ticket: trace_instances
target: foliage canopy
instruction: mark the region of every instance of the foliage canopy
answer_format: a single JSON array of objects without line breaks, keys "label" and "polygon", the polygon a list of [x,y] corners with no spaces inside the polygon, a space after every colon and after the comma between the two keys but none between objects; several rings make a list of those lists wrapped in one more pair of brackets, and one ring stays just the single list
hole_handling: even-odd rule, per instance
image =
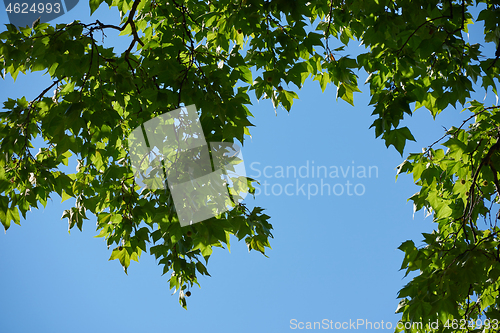
[{"label": "foliage canopy", "polygon": [[[54,82],[33,100],[8,99],[0,116],[0,219],[6,230],[40,202],[43,206],[54,192],[64,199],[76,198],[75,207],[63,212],[71,227],[81,228],[88,210],[97,216],[99,233],[113,249],[111,259],[118,259],[126,271],[130,263],[148,249],[164,267],[164,273],[172,271],[170,286],[179,291],[181,305],[186,306],[184,288],[197,282],[196,274],[209,274],[205,266],[214,246],[229,246],[230,234],[245,240],[249,248],[264,253],[273,229],[261,207],[250,211],[243,203],[218,217],[181,229],[168,191],[138,190],[130,165],[126,137],[135,128],[151,118],[184,105],[195,104],[200,110],[200,119],[207,141],[226,142],[243,141],[251,126],[250,92],[290,111],[298,91],[308,77],[318,81],[323,91],[329,82],[337,86],[337,97],[353,105],[354,93],[359,91],[355,69],[368,72],[375,134],[402,154],[407,140],[414,140],[409,128],[400,126],[401,119],[423,106],[435,116],[449,106],[466,108],[474,114],[460,126],[448,129],[442,139],[420,153],[411,154],[398,168],[398,173],[411,173],[420,191],[410,198],[416,209],[432,212],[437,231],[424,235],[425,247],[417,248],[412,240],[404,242],[400,248],[406,254],[401,269],[421,271],[398,293],[401,300],[397,311],[403,313],[403,321],[442,323],[437,330],[427,326],[428,331],[445,332],[483,331],[472,327],[451,327],[452,320],[500,319],[500,248],[498,220],[500,153],[500,109],[470,99],[475,86],[497,93],[500,66],[500,7],[497,1],[377,0],[269,0],[165,1],[89,0],[92,13],[103,3],[117,7],[122,17],[121,25],[76,22],[54,26],[43,24],[19,29],[10,24],[0,35],[0,71],[2,76],[46,70]],[[127,50],[120,54],[95,39],[96,33],[114,28],[131,41]],[[484,22],[484,43],[496,43],[496,54],[486,54],[479,44],[470,44],[465,37],[470,23]],[[361,41],[367,49],[355,59],[346,55],[345,47],[354,40]],[[78,160],[77,172],[69,175],[59,169],[74,155]],[[40,137],[48,144],[35,155],[31,152],[33,138]],[[470,10],[481,4],[479,16],[474,18]],[[441,141],[446,150],[433,147]],[[483,332],[494,332],[493,325]],[[55,88],[54,96],[46,95]]]}]

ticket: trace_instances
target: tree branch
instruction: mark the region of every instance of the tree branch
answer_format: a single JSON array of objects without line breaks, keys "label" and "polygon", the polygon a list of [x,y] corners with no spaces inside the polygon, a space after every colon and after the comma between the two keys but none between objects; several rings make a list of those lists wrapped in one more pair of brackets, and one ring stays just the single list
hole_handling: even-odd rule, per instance
[{"label": "tree branch", "polygon": [[443,15],[432,19],[427,20],[418,26],[411,34],[407,39],[405,42],[398,51],[397,54],[401,53],[401,52],[406,45],[416,32],[422,27],[428,23],[432,22],[432,21],[448,17]]},{"label": "tree branch", "polygon": [[500,186],[497,174],[497,171],[493,165],[493,163],[489,163],[490,169],[491,169],[493,173],[494,183],[497,193],[499,196],[500,198]]},{"label": "tree branch", "polygon": [[134,21],[134,19],[135,13],[140,2],[140,0],[135,0],[131,9],[127,20],[123,26],[121,28],[122,31],[130,24],[134,38],[134,39],[125,53],[128,55],[132,49],[135,44],[135,42],[137,42],[142,46],[144,46],[144,44],[138,35]]},{"label": "tree branch", "polygon": [[61,81],[66,78],[65,76],[53,82],[50,86],[45,89],[34,99],[32,103],[35,101],[40,100],[50,89],[56,85]]}]

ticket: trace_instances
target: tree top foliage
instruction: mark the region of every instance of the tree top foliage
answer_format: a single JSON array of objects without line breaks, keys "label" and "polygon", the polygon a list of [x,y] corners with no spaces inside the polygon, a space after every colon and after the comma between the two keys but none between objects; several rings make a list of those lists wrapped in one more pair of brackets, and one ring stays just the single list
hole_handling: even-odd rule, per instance
[{"label": "tree top foliage", "polygon": [[[6,230],[39,203],[44,206],[51,195],[58,194],[62,199],[75,198],[75,206],[62,214],[71,227],[81,228],[88,212],[97,215],[99,236],[106,239],[108,246],[114,246],[110,259],[118,259],[125,269],[145,251],[155,256],[170,275],[170,287],[179,291],[179,302],[186,307],[185,289],[197,282],[197,274],[209,275],[205,266],[214,247],[229,246],[230,234],[244,240],[249,248],[264,253],[273,229],[262,208],[235,204],[234,209],[209,220],[186,227],[179,224],[169,190],[141,190],[135,181],[126,140],[131,131],[154,117],[185,105],[196,104],[207,142],[242,142],[250,132],[252,114],[248,109],[251,93],[259,99],[271,99],[274,106],[289,110],[308,77],[318,81],[323,92],[329,82],[337,86],[337,97],[354,105],[354,93],[358,91],[357,70],[367,71],[375,135],[402,154],[407,140],[414,140],[409,128],[400,126],[401,119],[423,106],[435,116],[449,106],[467,109],[475,115],[445,132],[443,138],[420,153],[412,154],[399,166],[398,173],[410,173],[421,190],[411,198],[416,210],[425,209],[433,214],[437,230],[432,234],[424,234],[426,246],[418,248],[409,240],[399,247],[405,254],[402,269],[421,271],[398,295],[402,299],[398,309],[405,321],[424,322],[440,320],[439,332],[461,332],[467,329],[444,326],[453,320],[486,318],[500,320],[498,291],[500,287],[499,244],[496,212],[500,189],[498,178],[500,114],[496,105],[486,106],[470,98],[475,86],[497,94],[500,60],[500,4],[494,1],[324,0],[273,0],[163,1],[89,0],[91,13],[104,3],[120,11],[121,25],[102,22],[75,22],[53,26],[45,23],[23,28],[10,25],[0,35],[0,76],[16,76],[36,71],[48,72],[53,82],[34,99],[8,99],[0,116],[0,220]],[[123,53],[115,53],[112,46],[96,41],[96,34],[115,29],[131,43]],[[466,37],[468,26],[476,21],[484,23],[484,44],[470,44]],[[345,48],[352,42],[364,44],[365,52],[352,59]],[[78,160],[77,172],[69,174],[60,170],[72,155]],[[40,136],[47,145],[34,154],[32,140]],[[495,42],[496,53],[485,53],[483,46]],[[477,4],[483,8],[475,19],[470,12]],[[253,191],[254,180],[248,179],[249,192]],[[439,141],[447,150],[434,147]]]}]

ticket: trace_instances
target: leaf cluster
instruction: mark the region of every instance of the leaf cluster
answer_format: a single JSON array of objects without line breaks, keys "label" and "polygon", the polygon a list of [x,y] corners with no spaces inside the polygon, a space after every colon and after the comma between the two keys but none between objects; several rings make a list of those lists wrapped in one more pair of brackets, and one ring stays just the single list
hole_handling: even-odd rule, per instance
[{"label": "leaf cluster", "polygon": [[[228,247],[231,234],[264,255],[273,228],[261,208],[235,204],[234,209],[204,222],[181,228],[169,190],[140,189],[130,164],[127,137],[134,128],[159,115],[186,105],[196,104],[207,142],[243,142],[251,127],[250,93],[289,111],[308,77],[318,81],[323,92],[329,83],[337,87],[336,97],[354,105],[354,93],[359,91],[356,70],[367,71],[375,135],[402,154],[408,140],[415,140],[409,128],[400,125],[404,118],[423,106],[435,117],[448,107],[466,106],[472,116],[459,127],[445,131],[445,150],[431,147],[418,154],[412,154],[399,166],[398,173],[411,173],[420,190],[412,198],[416,211],[426,209],[437,224],[436,232],[424,235],[426,246],[419,248],[410,240],[399,247],[405,254],[402,269],[421,272],[398,294],[402,300],[398,309],[406,321],[440,320],[441,324],[452,318],[498,318],[499,250],[496,207],[499,199],[499,115],[497,106],[486,106],[470,99],[476,85],[497,94],[496,85],[499,78],[499,6],[495,1],[441,0],[333,0],[329,1],[241,0],[195,1],[90,0],[92,13],[104,3],[120,10],[121,25],[76,22],[54,26],[43,24],[19,29],[10,24],[0,35],[0,74],[3,78],[43,70],[53,82],[33,100],[8,99],[0,116],[0,220],[6,230],[30,210],[57,194],[64,200],[74,197],[75,205],[63,213],[70,226],[81,229],[88,212],[97,216],[98,237],[103,237],[124,270],[145,251],[153,255],[170,275],[170,287],[179,291],[179,302],[186,307],[186,289],[197,283],[196,274],[208,275],[206,265],[214,247]],[[479,44],[470,44],[464,37],[470,24],[484,21],[484,43],[495,42],[498,52],[486,55]],[[117,30],[130,44],[122,54],[95,38],[109,29]],[[354,59],[345,50],[354,39],[367,48]],[[79,163],[75,174],[61,171],[71,157]],[[32,141],[39,136],[47,144],[34,154]],[[478,3],[484,7],[475,20],[470,10]],[[246,179],[246,186],[252,194],[254,180]],[[441,325],[440,332],[451,331]]]}]

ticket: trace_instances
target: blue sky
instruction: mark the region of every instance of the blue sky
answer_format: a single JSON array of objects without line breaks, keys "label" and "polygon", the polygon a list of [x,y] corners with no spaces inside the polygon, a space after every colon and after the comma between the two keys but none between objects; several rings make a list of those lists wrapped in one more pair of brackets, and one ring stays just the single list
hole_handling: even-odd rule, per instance
[{"label": "blue sky", "polygon": [[[111,253],[101,238],[95,238],[95,216],[85,222],[83,233],[75,229],[68,235],[66,221],[61,219],[62,212],[71,206],[71,199],[61,204],[57,194],[43,209],[30,211],[21,227],[13,225],[6,234],[0,233],[0,330],[6,333],[29,332],[176,332],[294,332],[293,323],[322,321],[345,322],[361,320],[395,325],[400,317],[394,313],[398,303],[396,296],[399,289],[409,281],[399,269],[404,255],[396,247],[409,238],[420,244],[422,232],[432,232],[432,217],[425,219],[422,211],[413,215],[413,206],[406,200],[418,190],[410,176],[402,176],[395,182],[396,167],[404,160],[393,148],[388,149],[369,127],[373,121],[367,86],[361,86],[362,93],[355,94],[355,107],[335,99],[336,87],[330,84],[323,94],[318,83],[308,79],[290,113],[280,108],[275,115],[271,102],[253,100],[254,127],[242,150],[248,175],[269,183],[266,196],[263,186],[255,200],[249,196],[244,200],[248,205],[265,207],[274,227],[274,237],[267,258],[256,252],[249,253],[245,244],[232,239],[231,250],[215,249],[208,266],[211,277],[200,277],[201,288],[192,288],[187,311],[181,308],[153,257],[143,253],[139,263],[133,262],[125,275],[118,261],[107,261]],[[443,127],[459,126],[467,115],[453,109],[446,110],[434,121],[427,110],[421,109],[402,123],[411,129],[418,142],[408,144],[404,153],[417,152],[443,135]],[[279,166],[299,168],[308,165],[344,168],[355,166],[376,169],[379,173],[365,178],[339,173],[339,178],[276,177]],[[27,76],[20,75],[15,83],[10,78],[0,81],[0,100],[22,97],[33,98],[50,83],[49,78],[38,73]],[[52,22],[61,23],[78,19],[84,22],[99,20],[104,23],[117,23],[117,12],[102,6],[90,20],[88,4],[83,0],[72,11]],[[307,190],[320,189],[321,182],[345,191],[340,195],[322,193],[308,197]],[[110,30],[108,36],[119,49],[126,45]],[[471,39],[481,38],[481,27],[477,25],[471,33]],[[0,11],[1,32],[8,16]],[[484,92],[478,91],[476,98],[483,101]],[[289,184],[288,194],[277,194]],[[365,82],[366,74],[360,73],[359,83]],[[304,194],[296,188],[297,181],[304,188]],[[489,104],[496,102],[490,91]],[[353,185],[348,196],[347,182]],[[358,53],[353,42],[352,55]],[[370,331],[360,326],[357,331]]]}]

